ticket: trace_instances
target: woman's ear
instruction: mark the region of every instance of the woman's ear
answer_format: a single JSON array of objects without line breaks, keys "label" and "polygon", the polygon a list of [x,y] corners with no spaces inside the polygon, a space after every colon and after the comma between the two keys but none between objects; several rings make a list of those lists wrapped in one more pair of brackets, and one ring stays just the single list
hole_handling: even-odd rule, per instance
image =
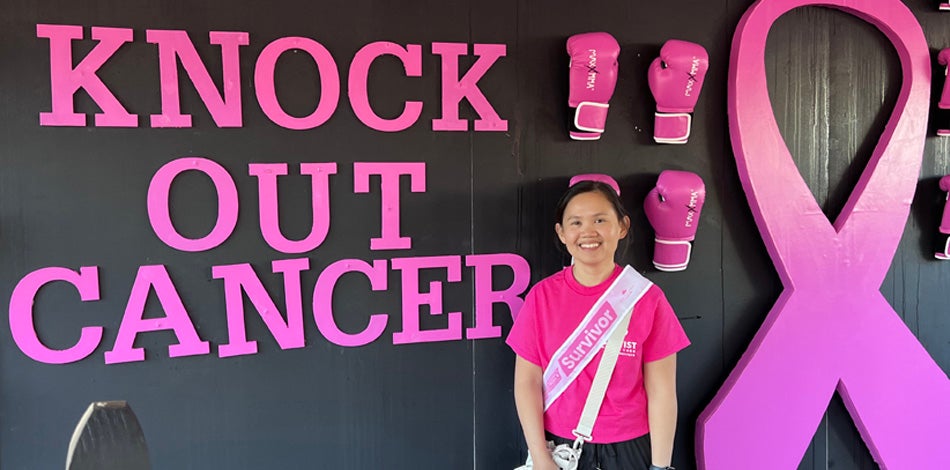
[{"label": "woman's ear", "polygon": [[555,230],[558,237],[561,242],[561,243],[566,245],[566,242],[563,233],[563,229],[560,223],[556,223],[555,226]]},{"label": "woman's ear", "polygon": [[631,225],[631,222],[629,216],[624,216],[623,220],[622,221],[622,231],[621,238],[623,238],[627,236]]}]

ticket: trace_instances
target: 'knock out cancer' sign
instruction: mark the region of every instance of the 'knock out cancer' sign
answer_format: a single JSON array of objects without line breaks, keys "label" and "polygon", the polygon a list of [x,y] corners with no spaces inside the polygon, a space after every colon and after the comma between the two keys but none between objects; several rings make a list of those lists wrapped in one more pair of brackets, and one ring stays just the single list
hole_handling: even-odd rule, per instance
[{"label": "'knock out cancer' sign", "polygon": [[[519,255],[508,253],[393,257],[369,261],[341,256],[323,269],[312,286],[302,284],[302,273],[312,269],[307,253],[318,251],[332,228],[330,182],[338,173],[337,162],[306,162],[299,165],[299,175],[309,177],[313,221],[307,237],[289,240],[280,230],[279,178],[292,171],[288,163],[248,163],[246,175],[234,175],[217,162],[204,157],[178,157],[158,169],[144,193],[151,232],[169,248],[188,253],[216,250],[236,231],[240,203],[236,178],[255,178],[259,206],[258,225],[262,242],[277,254],[294,257],[272,260],[272,273],[282,279],[286,304],[278,307],[249,263],[208,266],[212,278],[222,281],[228,341],[217,348],[218,357],[256,354],[257,342],[247,337],[244,297],[248,298],[281,349],[304,348],[307,315],[326,340],[342,347],[363,346],[379,339],[392,321],[402,325],[391,337],[393,345],[501,337],[501,328],[492,322],[493,305],[503,304],[516,313],[531,275],[528,263]],[[129,111],[118,97],[122,90],[108,86],[97,72],[134,38],[132,28],[91,27],[92,50],[79,57],[74,53],[84,37],[83,25],[37,24],[36,37],[49,43],[51,109],[38,111],[41,127],[80,127],[89,125],[86,114],[77,112],[73,103],[80,89],[100,108],[91,125],[98,127],[140,127],[143,116]],[[254,92],[261,110],[271,122],[289,130],[308,130],[324,125],[339,107],[341,79],[335,59],[321,43],[305,37],[283,37],[269,43],[258,56],[254,69]],[[209,43],[220,47],[223,85],[219,91],[186,32],[174,30],[146,30],[146,42],[156,45],[160,77],[161,110],[153,110],[147,121],[150,128],[191,128],[191,115],[181,112],[179,62],[217,127],[224,129],[244,126],[239,59],[251,36],[245,32],[210,32]],[[167,348],[169,357],[211,354],[210,343],[201,337],[165,264],[139,266],[113,346],[103,354],[105,363],[112,364],[145,360],[145,350],[134,345],[139,334],[168,330],[178,341]],[[103,326],[83,326],[75,343],[65,348],[47,346],[37,333],[35,299],[45,285],[63,282],[73,286],[80,302],[97,302],[102,294],[97,265],[72,269],[53,265],[24,274],[11,295],[9,318],[12,336],[20,351],[36,361],[53,364],[71,363],[89,357],[103,342]],[[430,123],[433,131],[468,131],[468,121],[459,117],[459,103],[465,98],[481,118],[474,121],[474,131],[505,131],[508,127],[479,88],[478,81],[506,52],[505,44],[474,44],[475,63],[459,78],[459,58],[468,55],[468,43],[432,43],[431,52],[441,58],[441,116]],[[426,162],[359,162],[352,163],[352,194],[366,194],[377,180],[381,199],[378,215],[381,231],[377,234],[364,234],[372,251],[413,249],[413,241],[402,225],[402,199],[427,191]],[[418,123],[424,103],[406,99],[403,111],[395,118],[382,118],[373,111],[366,81],[374,61],[384,55],[397,57],[408,77],[422,76],[422,45],[375,42],[362,47],[352,59],[347,79],[349,104],[357,117],[369,129],[387,132],[402,131]],[[332,306],[335,287],[343,276],[361,276],[369,281],[370,291],[389,291],[389,272],[399,272],[402,314],[367,313],[365,327],[358,331],[344,331],[336,322]],[[199,172],[210,181],[218,211],[208,234],[191,238],[176,230],[170,203],[171,185],[185,172]],[[305,53],[315,61],[322,89],[313,113],[295,117],[281,107],[274,84],[278,58],[291,51]],[[474,325],[463,329],[461,312],[443,312],[442,281],[431,282],[427,289],[420,288],[420,274],[430,269],[444,274],[444,283],[462,282],[464,271],[474,277]],[[423,329],[420,315],[446,315],[445,329]],[[157,318],[146,316],[146,301],[151,293],[157,298],[165,315]],[[498,268],[508,270],[512,283],[497,289],[492,277]],[[313,302],[309,309],[303,306],[303,289],[313,290]],[[403,192],[406,179],[410,192]]]}]

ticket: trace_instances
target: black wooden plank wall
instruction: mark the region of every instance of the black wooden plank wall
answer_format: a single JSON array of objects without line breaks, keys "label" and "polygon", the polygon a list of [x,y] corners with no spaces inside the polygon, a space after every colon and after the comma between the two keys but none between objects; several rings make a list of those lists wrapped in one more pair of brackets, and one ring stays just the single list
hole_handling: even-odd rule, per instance
[{"label": "black wooden plank wall", "polygon": [[[511,396],[512,355],[500,338],[394,345],[391,334],[400,330],[400,276],[391,269],[388,291],[369,293],[365,278],[343,278],[334,295],[335,317],[345,331],[360,331],[371,312],[388,312],[387,332],[366,347],[346,348],[327,341],[312,324],[312,287],[321,271],[336,260],[516,252],[530,262],[532,283],[566,263],[553,241],[553,205],[572,174],[599,171],[617,176],[634,221],[634,240],[625,259],[664,288],[694,344],[679,356],[680,422],[674,465],[693,470],[693,424],[742,353],[782,288],[753,222],[736,173],[726,122],[726,82],[731,36],[738,19],[751,2],[707,1],[628,2],[383,1],[167,2],[84,0],[61,4],[7,0],[0,21],[0,296],[7,302],[15,285],[27,273],[46,266],[100,266],[101,301],[79,303],[75,291],[61,285],[46,287],[36,301],[37,329],[47,345],[69,347],[83,326],[105,326],[104,342],[89,358],[67,365],[44,365],[25,356],[13,343],[8,322],[0,321],[0,469],[33,469],[62,467],[73,426],[91,400],[128,400],[143,424],[155,469],[392,468],[512,468],[525,453]],[[791,12],[774,25],[767,48],[771,98],[783,133],[803,175],[829,217],[837,216],[868,158],[896,97],[901,75],[893,48],[877,29],[842,12],[810,7]],[[247,174],[247,163],[290,162],[290,175],[280,180],[281,225],[289,238],[302,238],[310,228],[310,182],[297,173],[300,162],[337,162],[339,172],[331,180],[331,229],[323,246],[306,255],[312,268],[302,274],[307,347],[282,351],[247,301],[248,337],[259,342],[259,354],[219,359],[216,347],[227,342],[222,282],[211,277],[211,266],[250,262],[280,309],[284,304],[282,278],[270,272],[272,260],[296,257],[275,252],[262,241],[257,226],[256,181]],[[940,114],[934,105],[918,191],[900,248],[881,291],[944,370],[950,370],[950,265],[932,259],[943,200],[936,180],[950,172],[949,141],[933,137]],[[141,115],[138,128],[73,127],[39,127],[37,114],[50,110],[49,41],[35,37],[36,23],[85,25],[134,28],[134,43],[123,48],[99,73],[131,112]],[[161,165],[181,156],[205,156],[223,165],[237,182],[242,209],[232,238],[215,250],[189,254],[167,247],[150,230],[144,200],[149,180]],[[220,51],[207,43],[207,31],[248,31],[251,44],[241,49],[243,128],[218,129],[187,79],[181,77],[183,110],[194,115],[192,129],[151,129],[146,116],[161,111],[156,47],[145,42],[145,29],[186,29],[217,84],[221,78]],[[253,88],[253,65],[265,44],[284,36],[311,37],[330,49],[341,72],[343,92],[334,117],[317,129],[297,132],[277,127],[259,110]],[[175,340],[169,332],[142,334],[136,345],[148,349],[145,362],[105,365],[102,354],[112,347],[138,266],[165,264],[202,338],[213,343],[210,355],[170,359],[166,347]],[[603,140],[573,143],[566,138],[567,35],[596,29],[612,33],[621,44],[620,75]],[[505,43],[508,52],[478,84],[508,126],[508,132],[434,132],[429,121],[440,116],[440,59],[431,53],[431,42]],[[646,83],[646,67],[669,37],[699,42],[708,48],[711,63],[687,146],[657,146],[652,141],[653,101]],[[652,237],[641,203],[662,169],[690,170],[704,177],[708,192],[691,266],[683,273],[660,273],[651,268]],[[369,94],[378,113],[395,117],[406,99],[425,102],[419,122],[397,134],[372,131],[357,121],[346,100],[346,76],[352,55],[365,44],[382,40],[423,46],[423,77],[405,78],[398,61],[383,57],[371,69]],[[352,193],[354,161],[426,162],[427,191],[410,194],[405,177],[402,186],[402,231],[414,239],[411,250],[371,251],[368,239],[380,233],[378,182],[369,194]],[[863,469],[876,467],[837,396],[799,468]],[[217,207],[203,177],[185,174],[172,191],[172,214],[179,230],[193,237],[208,233]],[[277,83],[284,109],[298,116],[310,113],[320,93],[312,60],[289,53],[278,65]],[[937,13],[936,2],[906,2],[921,22],[934,56],[934,97],[944,82],[935,52],[950,44],[950,13]],[[474,308],[472,272],[463,266],[463,282],[444,284],[444,312],[460,311],[470,327]],[[494,316],[506,334],[511,323],[508,309],[496,304]],[[82,92],[76,98],[78,112],[99,112]],[[445,279],[445,271],[424,272],[421,285]],[[443,317],[425,317],[422,327],[445,328]],[[496,289],[511,283],[510,273],[497,269]],[[148,315],[164,315],[153,293],[148,302]],[[85,55],[94,44],[86,39],[74,48],[76,58]],[[463,118],[475,119],[474,109],[463,103]]]}]

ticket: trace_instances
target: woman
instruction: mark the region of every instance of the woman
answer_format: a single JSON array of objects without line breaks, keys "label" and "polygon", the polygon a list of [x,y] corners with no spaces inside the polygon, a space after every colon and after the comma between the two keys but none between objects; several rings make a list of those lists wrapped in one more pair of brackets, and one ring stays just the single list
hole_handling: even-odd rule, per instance
[{"label": "woman", "polygon": [[[541,281],[530,290],[506,341],[517,354],[514,391],[518,413],[535,470],[557,470],[545,443],[552,439],[556,444],[573,443],[572,430],[576,427],[601,356],[600,351],[560,396],[545,411],[542,384],[543,371],[556,351],[622,271],[615,261],[619,244],[626,242],[631,223],[616,191],[602,181],[581,181],[569,188],[558,204],[555,228],[558,237],[573,257],[573,265]],[[677,412],[675,385],[676,352],[690,344],[662,291],[654,284],[637,303],[589,443],[584,444],[578,470],[666,469],[670,467]]]}]

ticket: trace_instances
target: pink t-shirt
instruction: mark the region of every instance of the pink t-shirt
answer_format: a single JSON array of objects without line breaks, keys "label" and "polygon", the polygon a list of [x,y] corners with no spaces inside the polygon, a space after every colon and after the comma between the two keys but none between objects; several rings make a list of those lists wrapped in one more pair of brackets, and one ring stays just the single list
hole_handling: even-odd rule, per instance
[{"label": "pink t-shirt", "polygon": [[[643,363],[662,359],[688,346],[689,340],[660,288],[653,285],[636,304],[631,322],[594,428],[591,443],[612,443],[632,439],[648,433],[647,399],[643,381]],[[518,356],[545,369],[552,356],[582,320],[596,301],[622,271],[619,265],[610,278],[597,286],[587,287],[578,283],[569,267],[537,283],[529,292],[506,341]],[[544,414],[545,430],[562,437],[573,438],[572,431],[576,428],[602,354],[598,353],[577,378]]]}]

